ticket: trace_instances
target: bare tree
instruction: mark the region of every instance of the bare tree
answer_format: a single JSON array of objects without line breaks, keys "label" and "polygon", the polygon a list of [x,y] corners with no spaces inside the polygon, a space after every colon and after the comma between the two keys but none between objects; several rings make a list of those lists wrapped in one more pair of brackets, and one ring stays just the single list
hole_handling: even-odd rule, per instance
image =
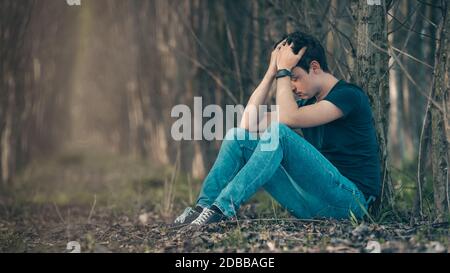
[{"label": "bare tree", "polygon": [[0,181],[4,184],[10,181],[13,176],[16,169],[16,160],[17,156],[16,151],[19,128],[16,123],[20,122],[18,115],[23,111],[23,98],[25,93],[24,84],[24,80],[22,72],[24,68],[24,61],[22,57],[25,35],[30,18],[34,1],[1,1],[0,6],[0,59],[2,63],[0,66]]},{"label": "bare tree", "polygon": [[447,123],[448,117],[447,113],[448,93],[450,89],[449,69],[450,65],[450,58],[447,56],[450,49],[450,39],[449,35],[450,27],[450,5],[448,1],[441,1],[442,18],[439,30],[436,55],[433,84],[431,98],[437,105],[433,103],[428,103],[426,122],[431,122],[431,158],[433,177],[434,203],[436,210],[436,220],[442,220],[449,212],[450,207],[449,192],[448,168],[449,166],[449,149],[447,135]]},{"label": "bare tree", "polygon": [[386,196],[391,203],[393,193],[390,169],[388,146],[388,132],[389,110],[390,105],[389,96],[389,82],[387,44],[386,9],[386,1],[381,1],[381,5],[369,5],[367,0],[352,0],[352,9],[355,28],[354,32],[356,40],[356,61],[354,74],[357,82],[367,93],[371,102],[380,150],[380,154],[382,170],[382,197],[380,201]]}]

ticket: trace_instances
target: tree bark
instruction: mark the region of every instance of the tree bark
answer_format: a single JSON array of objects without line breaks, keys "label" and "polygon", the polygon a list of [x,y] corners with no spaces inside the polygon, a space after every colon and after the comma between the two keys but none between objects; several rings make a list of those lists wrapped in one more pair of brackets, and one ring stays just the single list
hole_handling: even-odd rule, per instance
[{"label": "tree bark", "polygon": [[446,98],[448,101],[448,91],[450,90],[449,71],[450,61],[448,56],[450,48],[449,41],[450,19],[450,11],[448,1],[441,1],[442,5],[443,16],[440,27],[440,31],[437,45],[432,94],[432,99],[442,108],[440,109],[433,104],[430,104],[429,110],[431,114],[431,157],[433,177],[434,202],[436,211],[436,221],[444,220],[445,215],[449,214],[449,185],[448,176],[449,152],[446,131],[448,116],[446,116]]},{"label": "tree bark", "polygon": [[[355,66],[354,76],[358,85],[366,91],[371,103],[377,133],[381,163],[382,192],[378,204],[382,204],[385,198],[393,206],[393,192],[390,169],[388,149],[388,128],[390,101],[389,98],[389,82],[387,46],[386,5],[386,1],[381,1],[381,5],[369,5],[367,0],[352,0],[352,11],[355,21],[356,52],[357,54]],[[382,206],[377,206],[379,210]]]}]

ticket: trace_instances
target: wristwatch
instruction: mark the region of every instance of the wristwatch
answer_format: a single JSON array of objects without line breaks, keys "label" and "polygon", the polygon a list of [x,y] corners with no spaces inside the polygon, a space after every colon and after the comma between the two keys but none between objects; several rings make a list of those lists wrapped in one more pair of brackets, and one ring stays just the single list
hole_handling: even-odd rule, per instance
[{"label": "wristwatch", "polygon": [[277,79],[288,76],[291,77],[292,75],[291,71],[287,69],[280,69],[282,70],[278,70],[276,74],[276,79]]}]

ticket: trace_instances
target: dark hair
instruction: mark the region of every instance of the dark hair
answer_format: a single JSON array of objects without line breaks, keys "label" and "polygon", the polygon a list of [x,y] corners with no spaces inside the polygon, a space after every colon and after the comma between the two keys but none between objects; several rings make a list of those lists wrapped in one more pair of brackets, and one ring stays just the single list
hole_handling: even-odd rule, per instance
[{"label": "dark hair", "polygon": [[299,62],[296,66],[300,67],[306,71],[309,72],[311,61],[317,61],[320,65],[322,70],[328,73],[330,72],[328,66],[326,58],[325,51],[321,44],[317,39],[310,35],[299,31],[297,31],[287,35],[282,39],[276,43],[275,47],[282,41],[283,41],[285,38],[288,44],[294,43],[293,48],[294,53],[297,54],[302,48],[306,46],[307,50]]}]

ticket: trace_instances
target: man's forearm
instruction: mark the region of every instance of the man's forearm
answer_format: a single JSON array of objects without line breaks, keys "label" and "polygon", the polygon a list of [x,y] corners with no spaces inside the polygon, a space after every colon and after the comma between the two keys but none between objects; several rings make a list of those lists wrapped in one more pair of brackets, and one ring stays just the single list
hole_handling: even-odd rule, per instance
[{"label": "man's forearm", "polygon": [[291,85],[289,77],[285,77],[277,80],[276,104],[279,106],[279,121],[287,125],[291,125],[291,117],[297,113],[298,107],[291,90]]},{"label": "man's forearm", "polygon": [[252,94],[245,108],[242,118],[241,122],[240,127],[248,130],[253,128],[256,129],[260,119],[258,116],[258,112],[257,110],[259,106],[264,104],[266,100],[272,84],[276,74],[271,73],[268,71],[265,75],[261,82]]}]

